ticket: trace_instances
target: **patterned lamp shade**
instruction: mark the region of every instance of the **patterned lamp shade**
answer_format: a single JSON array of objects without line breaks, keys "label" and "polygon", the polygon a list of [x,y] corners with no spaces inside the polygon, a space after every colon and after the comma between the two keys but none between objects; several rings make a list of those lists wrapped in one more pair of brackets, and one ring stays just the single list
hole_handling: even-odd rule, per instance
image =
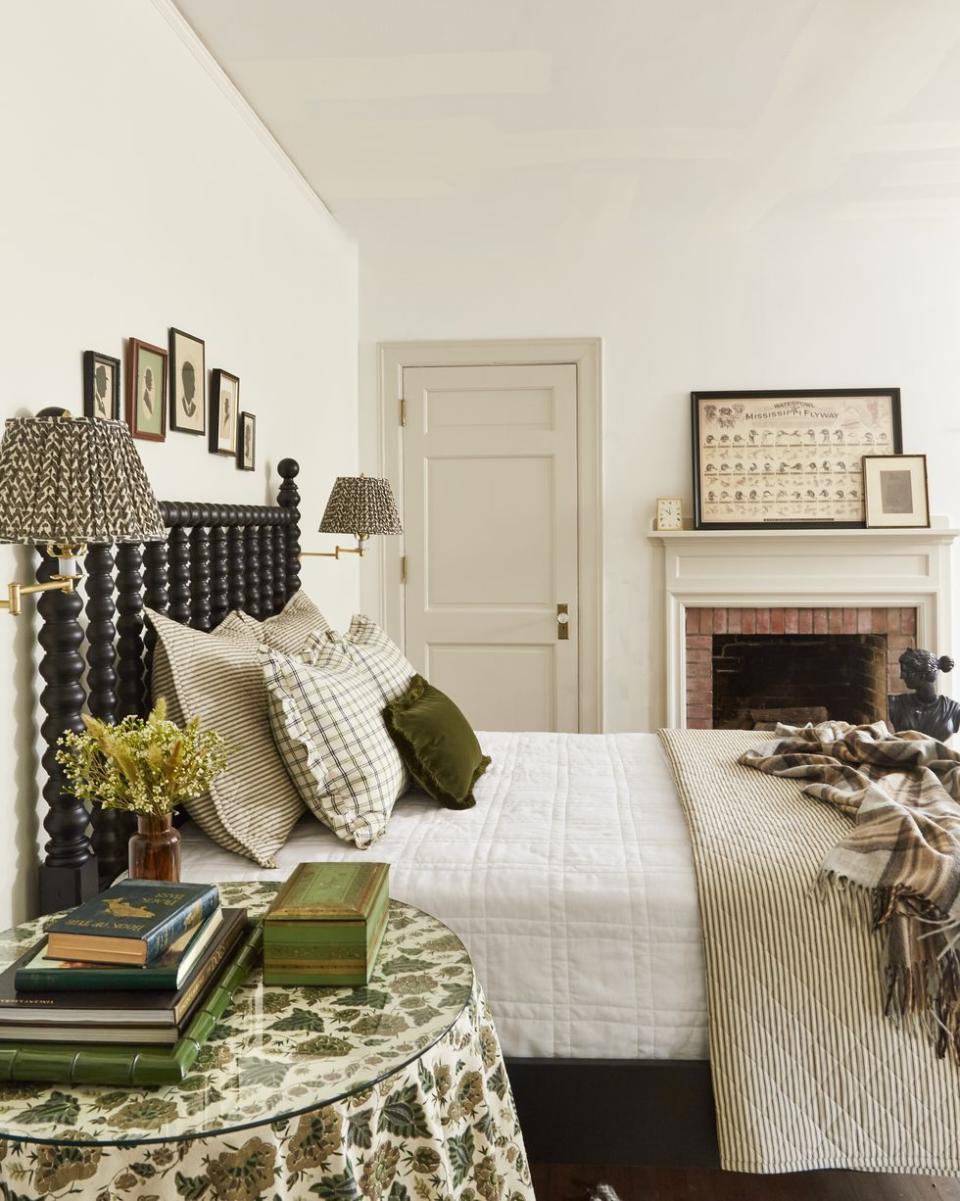
[{"label": "patterned lamp shade", "polygon": [[392,492],[388,480],[362,476],[356,477],[338,477],[331,492],[319,529],[322,533],[349,533],[358,537],[374,534],[401,534],[403,530]]},{"label": "patterned lamp shade", "polygon": [[157,502],[126,424],[98,419],[43,416],[7,419],[0,449],[0,542],[64,546],[98,543],[163,541],[166,533]]}]

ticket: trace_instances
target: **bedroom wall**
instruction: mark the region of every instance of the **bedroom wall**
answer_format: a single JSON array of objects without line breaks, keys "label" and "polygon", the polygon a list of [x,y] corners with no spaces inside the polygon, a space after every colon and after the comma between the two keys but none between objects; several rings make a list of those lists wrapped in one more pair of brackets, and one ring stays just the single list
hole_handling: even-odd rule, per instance
[{"label": "bedroom wall", "polygon": [[[137,443],[158,498],[264,503],[276,496],[276,461],[289,454],[300,459],[305,530],[315,529],[334,477],[357,467],[357,267],[355,246],[306,186],[164,0],[36,0],[6,7],[0,57],[0,131],[4,184],[0,205],[0,261],[3,265],[0,331],[0,416],[25,415],[51,403],[82,411],[81,354],[88,347],[121,357],[126,335],[165,345],[171,324],[206,339],[208,368],[222,366],[240,375],[240,405],[258,416],[257,471],[239,472],[231,460],[208,454],[204,438],[170,432],[165,444]],[[0,929],[28,914],[33,903],[38,815],[36,630],[31,614],[16,620],[0,613],[0,706],[6,718],[0,731]],[[322,560],[305,563],[303,581],[336,623],[348,618],[357,601],[356,564]],[[32,570],[25,551],[0,547],[0,584]]]},{"label": "bedroom wall", "polygon": [[[361,399],[365,462],[377,462],[376,343],[380,340],[600,336],[604,341],[605,721],[608,730],[650,730],[664,719],[659,564],[656,548],[647,539],[657,495],[682,495],[692,511],[688,392],[695,389],[886,386],[903,388],[904,450],[928,453],[932,512],[960,519],[958,380],[960,376],[960,244],[950,205],[914,211],[907,196],[878,215],[865,204],[794,221],[769,217],[755,226],[720,225],[706,216],[680,222],[644,220],[634,207],[592,201],[585,186],[579,211],[544,212],[538,226],[498,210],[496,218],[458,199],[432,200],[428,215],[401,204],[365,211],[361,244]],[[376,579],[365,577],[365,607],[375,604]]]}]

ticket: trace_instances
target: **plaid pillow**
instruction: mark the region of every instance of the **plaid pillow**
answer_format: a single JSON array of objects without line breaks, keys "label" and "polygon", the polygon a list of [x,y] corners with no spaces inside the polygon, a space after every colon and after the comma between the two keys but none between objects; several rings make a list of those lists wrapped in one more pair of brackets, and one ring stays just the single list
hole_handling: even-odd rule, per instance
[{"label": "plaid pillow", "polygon": [[416,674],[415,669],[392,640],[378,624],[363,615],[354,615],[346,635],[338,635],[332,630],[316,631],[307,638],[300,652],[300,659],[325,670],[342,671],[352,668],[366,676],[378,688],[382,701],[381,708],[403,696]]},{"label": "plaid pillow", "polygon": [[312,812],[339,837],[365,849],[384,833],[394,804],[406,785],[406,774],[398,752],[390,738],[382,716],[383,695],[369,674],[349,665],[341,670],[327,670],[277,653],[262,645],[259,652],[269,699],[270,720],[276,745],[303,799]]}]

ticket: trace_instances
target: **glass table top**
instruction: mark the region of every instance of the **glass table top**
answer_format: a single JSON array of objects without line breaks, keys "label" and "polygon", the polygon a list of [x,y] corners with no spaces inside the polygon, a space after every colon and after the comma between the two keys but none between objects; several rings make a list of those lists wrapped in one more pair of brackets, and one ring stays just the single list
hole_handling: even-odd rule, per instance
[{"label": "glass table top", "polygon": [[[391,900],[388,926],[372,977],[365,988],[264,986],[259,968],[252,973],[205,1044],[187,1078],[179,1084],[150,1089],[36,1084],[0,1084],[0,1138],[98,1145],[197,1138],[294,1116],[362,1091],[421,1055],[450,1029],[465,1008],[475,982],[471,961],[460,939],[436,919],[411,906]],[[219,886],[223,905],[246,907],[252,920],[264,913],[277,889],[276,883],[234,882]],[[9,965],[41,935],[47,917],[0,934],[0,969]]]}]

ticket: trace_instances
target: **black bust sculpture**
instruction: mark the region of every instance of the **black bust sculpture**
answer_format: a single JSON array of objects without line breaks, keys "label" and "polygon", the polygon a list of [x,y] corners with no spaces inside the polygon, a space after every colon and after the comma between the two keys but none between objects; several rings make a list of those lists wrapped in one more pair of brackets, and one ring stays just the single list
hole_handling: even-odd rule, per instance
[{"label": "black bust sculpture", "polygon": [[950,672],[955,662],[947,656],[937,657],[931,652],[920,649],[908,649],[900,657],[901,677],[911,691],[888,696],[888,712],[890,724],[895,731],[916,730],[943,742],[960,729],[960,703],[937,693],[937,677],[940,672]]}]

